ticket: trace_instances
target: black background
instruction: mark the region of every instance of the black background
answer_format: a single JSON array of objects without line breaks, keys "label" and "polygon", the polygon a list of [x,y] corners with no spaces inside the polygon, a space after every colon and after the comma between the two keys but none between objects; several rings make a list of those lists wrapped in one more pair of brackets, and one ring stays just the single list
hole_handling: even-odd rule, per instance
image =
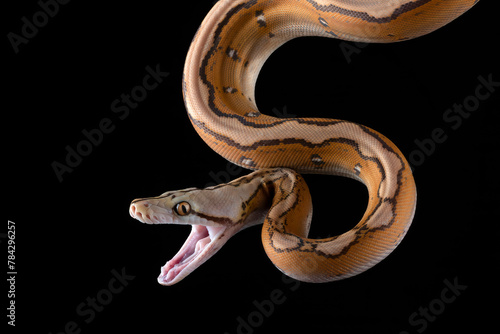
[{"label": "black background", "polygon": [[[457,20],[430,35],[402,43],[364,46],[329,39],[305,38],[292,41],[273,54],[261,72],[257,86],[257,102],[262,113],[339,118],[364,124],[388,136],[409,157],[417,157],[418,141],[428,141],[434,129],[441,128],[448,138],[420,161],[413,160],[418,192],[417,212],[411,230],[396,251],[376,267],[356,277],[327,284],[304,284],[286,280],[267,258],[261,245],[259,226],[236,235],[217,255],[177,285],[165,288],[156,282],[160,267],[180,248],[190,229],[184,226],[148,226],[131,219],[127,211],[131,199],[214,182],[213,175],[237,177],[247,172],[237,171],[202,142],[188,121],[181,96],[181,80],[185,56],[195,32],[213,1],[149,1],[117,2],[73,1],[59,7],[59,12],[15,53],[8,38],[4,38],[7,72],[3,110],[6,134],[4,212],[16,225],[16,330],[35,329],[37,333],[60,333],[73,320],[81,333],[128,332],[138,327],[143,332],[179,332],[238,333],[239,317],[254,323],[253,333],[289,332],[362,333],[414,333],[424,329],[422,320],[415,327],[408,318],[422,307],[439,307],[446,280],[468,287],[426,326],[424,333],[441,333],[472,326],[480,333],[492,325],[497,283],[492,284],[499,258],[493,252],[498,223],[497,162],[499,135],[492,116],[498,109],[498,93],[483,101],[456,130],[442,118],[446,110],[474,95],[480,76],[499,82],[498,55],[491,10],[485,0]],[[334,235],[351,228],[362,215],[368,197],[362,184],[337,177],[307,176],[315,206],[311,237]],[[107,117],[115,127],[60,183],[51,166],[54,161],[64,163],[67,145],[73,148],[84,138],[82,131],[94,129]],[[148,65],[170,75],[121,121],[111,108],[111,103],[142,83]],[[88,298],[105,295],[114,270],[135,277],[92,318],[76,310]],[[5,37],[10,32],[20,34],[23,15],[30,19],[40,8],[36,1],[25,1],[18,7],[7,10]],[[260,321],[254,301],[267,301],[274,290],[282,291],[281,302]],[[345,47],[357,48],[348,60],[341,50]],[[7,261],[6,238],[2,236],[2,250]],[[3,305],[8,303],[6,285]]]}]

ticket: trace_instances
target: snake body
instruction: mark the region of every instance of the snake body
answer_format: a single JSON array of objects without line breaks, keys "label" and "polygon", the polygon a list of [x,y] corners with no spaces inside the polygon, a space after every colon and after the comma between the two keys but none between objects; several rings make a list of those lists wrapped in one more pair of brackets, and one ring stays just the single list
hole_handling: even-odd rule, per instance
[{"label": "snake body", "polygon": [[[409,164],[398,148],[383,135],[365,126],[342,120],[314,118],[276,118],[260,113],[255,103],[254,90],[259,71],[270,54],[285,42],[300,36],[322,36],[354,41],[387,43],[411,39],[428,33],[448,23],[472,7],[477,0],[220,0],[208,14],[194,37],[185,63],[183,83],[183,94],[190,121],[198,133],[213,150],[233,163],[256,171],[229,183],[203,189],[192,188],[164,193],[160,196],[133,200],[129,214],[146,224],[184,224],[192,226],[191,234],[175,257],[164,266],[158,279],[159,283],[169,285],[177,283],[218,251],[231,236],[249,226],[263,223],[262,240],[267,255],[282,272],[298,280],[309,282],[328,282],[356,275],[375,265],[396,248],[409,229],[416,208],[416,187]],[[367,185],[369,197],[366,212],[358,224],[350,230],[338,236],[321,239],[307,238],[312,214],[311,198],[306,184],[299,173],[310,173],[339,175],[356,179]]]}]

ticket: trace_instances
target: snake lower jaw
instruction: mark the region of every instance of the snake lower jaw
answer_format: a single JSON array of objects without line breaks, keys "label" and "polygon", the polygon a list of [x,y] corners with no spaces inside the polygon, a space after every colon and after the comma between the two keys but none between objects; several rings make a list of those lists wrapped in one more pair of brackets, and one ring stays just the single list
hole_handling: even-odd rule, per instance
[{"label": "snake lower jaw", "polygon": [[169,286],[179,282],[216,253],[235,232],[234,229],[225,227],[217,227],[198,225],[192,225],[191,233],[177,254],[161,268],[161,273],[158,278],[158,282],[162,285]]},{"label": "snake lower jaw", "polygon": [[[211,257],[226,243],[229,238],[244,227],[244,224],[233,225],[226,223],[223,218],[221,223],[206,218],[203,214],[194,212],[194,209],[188,213],[181,214],[172,208],[179,202],[173,202],[163,196],[158,197],[135,199],[130,205],[129,212],[132,217],[145,224],[166,224],[189,225],[192,227],[190,234],[177,254],[161,268],[161,273],[158,278],[158,282],[163,285],[172,285],[180,281]],[[182,194],[187,190],[181,190]],[[183,204],[188,202],[180,201]]]}]

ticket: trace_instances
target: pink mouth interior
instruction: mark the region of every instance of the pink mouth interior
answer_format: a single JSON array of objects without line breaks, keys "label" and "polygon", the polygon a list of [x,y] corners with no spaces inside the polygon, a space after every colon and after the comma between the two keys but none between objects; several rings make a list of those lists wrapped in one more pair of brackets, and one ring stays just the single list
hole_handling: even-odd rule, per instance
[{"label": "pink mouth interior", "polygon": [[225,227],[214,227],[198,225],[192,225],[192,229],[191,233],[182,247],[176,255],[162,267],[161,273],[158,278],[158,282],[163,285],[170,285],[177,282],[195,269],[205,261],[211,254],[210,250],[212,249],[213,241],[218,238],[224,228]]}]

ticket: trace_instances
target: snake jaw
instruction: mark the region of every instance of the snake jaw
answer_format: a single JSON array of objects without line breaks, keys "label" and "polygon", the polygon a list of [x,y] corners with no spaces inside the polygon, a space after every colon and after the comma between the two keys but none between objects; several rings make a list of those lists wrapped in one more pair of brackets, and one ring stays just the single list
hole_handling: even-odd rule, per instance
[{"label": "snake jaw", "polygon": [[161,268],[161,273],[157,279],[160,284],[168,286],[177,283],[193,271],[217,252],[233,233],[229,235],[224,232],[229,229],[225,227],[218,227],[199,225],[192,225],[192,230],[189,236],[177,254]]},{"label": "snake jaw", "polygon": [[180,217],[175,214],[172,209],[170,203],[154,198],[144,198],[135,200],[130,205],[129,212],[132,217],[146,224],[168,224],[191,225],[192,229],[190,234],[177,254],[162,267],[158,282],[163,285],[172,285],[180,281],[216,253],[226,242],[231,236],[241,229],[241,226],[235,226],[222,225],[199,216],[195,215]]}]

